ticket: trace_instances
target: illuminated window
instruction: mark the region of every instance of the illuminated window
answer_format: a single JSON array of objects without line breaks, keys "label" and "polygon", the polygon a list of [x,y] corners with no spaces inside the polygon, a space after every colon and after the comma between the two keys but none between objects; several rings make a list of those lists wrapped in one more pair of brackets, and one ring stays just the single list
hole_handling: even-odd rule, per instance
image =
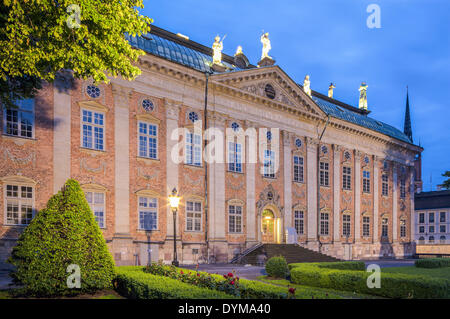
[{"label": "illuminated window", "polygon": [[96,222],[97,222],[99,227],[101,228],[105,228],[105,194],[101,192],[86,192],[85,195],[86,195],[86,199],[95,217]]},{"label": "illuminated window", "polygon": [[15,185],[6,185],[6,197],[5,201],[6,215],[6,224],[11,225],[28,225],[31,221],[33,217],[33,187],[29,186]]},{"label": "illuminated window", "polygon": [[157,125],[143,122],[139,122],[139,156],[153,159],[157,159],[157,133],[158,129]]},{"label": "illuminated window", "polygon": [[304,163],[303,157],[297,156],[293,156],[293,165],[294,181],[297,182],[303,182],[304,180],[303,162]]},{"label": "illuminated window", "polygon": [[144,230],[156,230],[158,227],[158,215],[157,213],[158,207],[156,198],[144,197],[139,197],[139,229]]},{"label": "illuminated window", "polygon": [[229,232],[232,233],[241,233],[242,231],[242,206],[233,205],[229,205],[228,214],[229,212]]},{"label": "illuminated window", "polygon": [[4,134],[28,138],[33,138],[34,114],[34,99],[26,99],[22,100],[16,101],[17,108],[7,109],[4,110]]},{"label": "illuminated window", "polygon": [[88,110],[82,109],[82,147],[98,150],[104,150],[104,113],[95,111]]}]

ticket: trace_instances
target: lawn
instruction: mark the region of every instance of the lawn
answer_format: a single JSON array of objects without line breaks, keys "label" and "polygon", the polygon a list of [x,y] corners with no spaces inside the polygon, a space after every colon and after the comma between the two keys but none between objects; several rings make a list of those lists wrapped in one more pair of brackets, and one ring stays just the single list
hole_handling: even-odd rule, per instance
[{"label": "lawn", "polygon": [[394,267],[382,268],[382,272],[393,273],[398,273],[412,275],[421,275],[438,279],[446,279],[450,280],[450,267],[440,268],[420,268],[413,266],[407,266],[405,267]]}]

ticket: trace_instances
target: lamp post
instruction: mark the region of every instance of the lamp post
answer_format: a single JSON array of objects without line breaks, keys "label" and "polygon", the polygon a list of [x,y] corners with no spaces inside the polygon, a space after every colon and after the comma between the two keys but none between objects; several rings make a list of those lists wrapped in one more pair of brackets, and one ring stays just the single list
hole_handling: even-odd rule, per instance
[{"label": "lamp post", "polygon": [[177,259],[176,237],[176,216],[179,204],[180,198],[177,194],[177,189],[173,187],[172,193],[169,197],[169,203],[173,213],[173,224],[174,230],[173,234],[174,238],[174,258],[171,264],[177,267],[179,266],[179,263]]}]

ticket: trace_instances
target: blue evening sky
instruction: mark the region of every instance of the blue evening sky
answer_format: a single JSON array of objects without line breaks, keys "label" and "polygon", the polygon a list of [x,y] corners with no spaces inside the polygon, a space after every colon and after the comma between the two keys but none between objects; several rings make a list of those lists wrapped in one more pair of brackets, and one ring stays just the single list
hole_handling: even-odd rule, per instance
[{"label": "blue evening sky", "polygon": [[[445,180],[440,174],[450,169],[450,52],[448,33],[450,29],[450,1],[446,0],[290,0],[227,1],[209,0],[144,0],[144,14],[154,19],[154,24],[175,33],[179,32],[204,45],[211,46],[216,35],[227,35],[224,44],[224,53],[233,55],[238,45],[242,45],[243,51],[254,65],[258,63],[261,53],[260,37],[262,30],[269,32],[272,46],[270,54],[281,68],[295,81],[302,83],[305,75],[310,74],[311,88],[326,95],[330,81],[336,84],[334,97],[352,105],[358,105],[358,89],[361,82],[366,81],[368,85],[368,105],[373,117],[403,130],[407,84],[409,91],[414,143],[423,145],[423,170],[424,192]],[[369,13],[365,11],[369,4],[379,4],[381,11],[381,29],[370,29],[365,25]]]}]

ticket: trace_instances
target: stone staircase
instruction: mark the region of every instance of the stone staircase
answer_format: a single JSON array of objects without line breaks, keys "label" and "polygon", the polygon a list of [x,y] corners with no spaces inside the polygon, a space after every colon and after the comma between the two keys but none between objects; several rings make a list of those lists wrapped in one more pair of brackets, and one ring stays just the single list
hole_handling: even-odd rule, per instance
[{"label": "stone staircase", "polygon": [[263,244],[248,253],[244,253],[232,261],[243,264],[247,264],[258,265],[259,261],[258,255],[265,254],[267,255],[267,259],[277,256],[282,256],[286,258],[287,263],[316,262],[332,262],[341,261],[338,259],[303,247],[295,244]]}]

